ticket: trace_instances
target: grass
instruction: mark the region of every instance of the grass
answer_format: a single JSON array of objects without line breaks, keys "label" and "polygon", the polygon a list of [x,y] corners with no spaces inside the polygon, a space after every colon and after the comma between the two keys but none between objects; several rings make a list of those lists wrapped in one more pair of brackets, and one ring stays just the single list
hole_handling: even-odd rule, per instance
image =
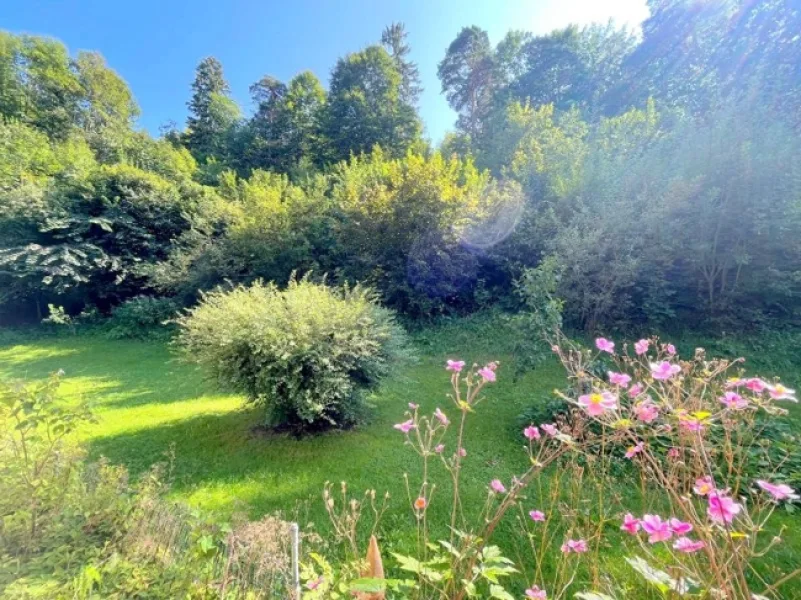
[{"label": "grass", "polygon": [[[0,347],[0,377],[37,379],[60,368],[68,373],[63,390],[67,397],[94,402],[99,422],[80,433],[92,457],[105,456],[138,475],[165,458],[165,452],[174,449],[173,496],[225,518],[244,508],[253,518],[279,510],[326,533],[329,521],[320,498],[324,483],[345,481],[357,498],[368,488],[392,494],[390,508],[381,524],[382,543],[386,548],[409,549],[415,535],[402,476],[407,471],[414,482],[420,474],[416,455],[402,444],[402,436],[391,427],[402,418],[408,402],[419,403],[426,412],[440,406],[448,413],[448,380],[443,368],[445,358],[457,356],[469,361],[502,360],[498,383],[488,388],[487,399],[468,423],[464,497],[465,505],[479,507],[484,503],[488,481],[496,477],[508,481],[512,474],[525,469],[526,459],[516,435],[518,414],[565,383],[560,366],[549,362],[518,381],[513,381],[503,335],[490,344],[501,354],[491,355],[456,323],[437,333],[423,332],[416,337],[421,355],[419,362],[385,384],[372,400],[375,406],[371,423],[353,430],[300,439],[285,435],[267,435],[258,431],[260,413],[244,406],[242,397],[220,392],[194,367],[180,363],[163,342],[115,341],[92,337],[42,338]],[[801,535],[797,535],[798,516],[782,515],[779,521],[789,527],[786,544],[774,556],[770,569],[785,573],[801,560]],[[431,519],[445,523],[446,502],[433,503]],[[607,557],[612,569],[621,562],[612,549]],[[434,472],[433,479],[445,480],[444,470]],[[791,419],[801,425],[801,414],[795,410]]]}]

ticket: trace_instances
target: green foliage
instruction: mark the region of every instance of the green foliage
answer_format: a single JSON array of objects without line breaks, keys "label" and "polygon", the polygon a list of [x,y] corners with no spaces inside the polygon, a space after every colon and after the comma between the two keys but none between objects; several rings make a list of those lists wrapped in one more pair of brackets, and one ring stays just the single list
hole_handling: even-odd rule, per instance
[{"label": "green foliage", "polygon": [[78,454],[66,444],[66,438],[81,424],[95,420],[87,405],[69,406],[58,400],[58,392],[64,373],[58,371],[42,382],[0,381],[0,454],[3,467],[0,471],[0,479],[4,492],[0,501],[0,540],[5,552],[15,551],[22,554],[35,550],[41,538],[58,518],[63,490],[69,487]]},{"label": "green foliage", "polygon": [[381,292],[386,303],[410,316],[425,316],[445,312],[451,307],[469,305],[480,276],[480,258],[495,212],[514,199],[516,187],[495,189],[486,174],[479,172],[469,160],[445,159],[438,153],[428,158],[411,153],[402,160],[388,160],[383,152],[375,151],[371,155],[353,160],[336,171],[331,195],[342,216],[338,229],[338,241],[344,256],[340,261],[340,275],[351,281],[367,281]]},{"label": "green foliage", "polygon": [[330,144],[331,159],[335,161],[348,159],[351,155],[370,152],[376,146],[381,147],[389,156],[400,157],[419,140],[422,126],[413,106],[403,99],[403,77],[398,71],[394,60],[382,46],[370,46],[362,51],[351,54],[339,60],[332,73],[324,129]]},{"label": "green foliage", "polygon": [[107,330],[107,335],[113,339],[140,339],[166,337],[170,335],[173,329],[169,325],[168,321],[174,318],[180,307],[176,301],[168,298],[157,298],[146,296],[138,296],[124,302],[114,308],[109,319],[104,325]]},{"label": "green foliage", "polygon": [[237,287],[230,291],[217,291],[204,295],[201,303],[178,319],[180,330],[179,341],[188,359],[199,363],[222,384],[244,393],[251,401],[265,408],[267,424],[301,430],[330,426],[341,427],[353,425],[363,416],[365,393],[379,384],[404,356],[404,335],[389,311],[378,306],[373,292],[361,287],[334,289],[305,279],[291,279],[286,290],[281,291],[273,284],[256,283],[249,287]]}]

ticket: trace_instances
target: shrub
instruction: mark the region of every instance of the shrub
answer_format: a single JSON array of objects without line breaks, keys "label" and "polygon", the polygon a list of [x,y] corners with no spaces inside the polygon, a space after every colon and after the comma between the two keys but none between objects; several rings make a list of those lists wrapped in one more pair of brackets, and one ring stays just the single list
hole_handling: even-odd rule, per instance
[{"label": "shrub", "polygon": [[373,291],[362,287],[331,288],[305,278],[298,280],[292,278],[286,290],[280,290],[273,284],[256,283],[249,287],[239,286],[230,291],[217,291],[204,295],[201,303],[178,319],[180,330],[179,341],[189,359],[202,365],[221,383],[245,394],[252,402],[266,408],[266,424],[300,430],[330,426],[342,427],[354,424],[362,413],[365,392],[376,385],[404,355],[405,335],[390,311],[379,306]]},{"label": "shrub", "polygon": [[107,335],[113,339],[134,338],[149,338],[169,335],[172,329],[169,322],[176,314],[179,309],[177,302],[169,298],[159,298],[144,296],[137,296],[114,308],[111,317],[106,324],[108,328]]}]

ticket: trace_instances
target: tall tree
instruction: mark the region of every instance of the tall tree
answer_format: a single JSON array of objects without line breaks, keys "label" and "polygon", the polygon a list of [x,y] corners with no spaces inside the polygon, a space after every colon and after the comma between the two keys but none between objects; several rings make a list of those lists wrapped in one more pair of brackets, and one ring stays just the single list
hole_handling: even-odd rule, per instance
[{"label": "tall tree", "polygon": [[403,23],[393,23],[384,29],[381,38],[381,42],[395,62],[396,67],[401,76],[401,99],[410,104],[415,105],[423,88],[420,83],[419,71],[416,63],[407,59],[411,49],[407,42],[408,34]]},{"label": "tall tree", "polygon": [[619,83],[623,62],[633,50],[637,40],[626,28],[618,28],[611,22],[605,25],[594,24],[580,29],[572,25],[563,29],[554,31],[547,35],[533,38],[526,43],[522,50],[526,67],[510,85],[511,97],[522,101],[527,100],[536,105],[552,103],[562,110],[575,105],[594,112],[608,90]]},{"label": "tall tree", "polygon": [[257,109],[244,134],[247,138],[244,149],[243,170],[262,169],[286,172],[295,166],[304,156],[315,162],[320,161],[323,144],[321,140],[321,119],[326,97],[325,92],[318,78],[312,72],[306,71],[296,76],[286,85],[274,78],[267,76],[252,86],[251,90]]},{"label": "tall tree", "polygon": [[196,70],[196,76],[192,86],[193,94],[188,104],[190,112],[187,122],[186,144],[195,157],[201,162],[210,157],[222,157],[225,153],[231,128],[241,117],[239,109],[229,96],[230,89],[224,77],[222,66],[215,57],[207,57],[200,62]]},{"label": "tall tree", "polygon": [[419,140],[422,127],[418,116],[413,106],[403,100],[401,92],[401,77],[392,58],[381,46],[371,46],[361,51],[348,55],[338,61],[331,78],[329,98],[325,121],[325,131],[330,141],[331,155],[332,160],[346,159],[353,153],[370,152],[375,145],[379,145],[391,156],[402,156],[412,144]]},{"label": "tall tree", "polygon": [[495,88],[495,79],[493,53],[487,32],[476,26],[463,28],[449,47],[444,58],[439,64],[438,75],[442,85],[442,90],[453,109],[459,113],[458,126],[475,138],[480,134],[484,120],[490,108]]},{"label": "tall tree", "polygon": [[118,74],[108,67],[102,55],[94,52],[80,52],[74,63],[82,89],[82,99],[79,105],[78,124],[84,132],[85,137],[101,161],[108,162],[119,159],[119,151],[131,134],[132,120],[139,115],[139,108],[128,85]]},{"label": "tall tree", "polygon": [[23,35],[19,37],[0,31],[0,103],[0,110],[5,116],[19,119],[34,126],[48,134],[52,139],[63,140],[68,137],[77,120],[78,104],[82,96],[82,87],[65,46],[59,41],[43,37]]}]

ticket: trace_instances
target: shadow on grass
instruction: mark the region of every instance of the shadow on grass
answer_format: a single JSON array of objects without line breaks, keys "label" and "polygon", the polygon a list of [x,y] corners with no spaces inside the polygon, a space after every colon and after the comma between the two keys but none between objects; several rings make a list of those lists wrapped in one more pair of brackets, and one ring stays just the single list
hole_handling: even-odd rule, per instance
[{"label": "shadow on grass", "polygon": [[0,348],[0,376],[11,378],[38,379],[61,369],[66,373],[64,394],[96,402],[105,408],[125,408],[157,403],[161,404],[184,401],[217,391],[212,383],[207,382],[197,367],[182,363],[166,344],[125,340],[111,340],[95,337],[75,337],[38,340],[27,344]]}]

